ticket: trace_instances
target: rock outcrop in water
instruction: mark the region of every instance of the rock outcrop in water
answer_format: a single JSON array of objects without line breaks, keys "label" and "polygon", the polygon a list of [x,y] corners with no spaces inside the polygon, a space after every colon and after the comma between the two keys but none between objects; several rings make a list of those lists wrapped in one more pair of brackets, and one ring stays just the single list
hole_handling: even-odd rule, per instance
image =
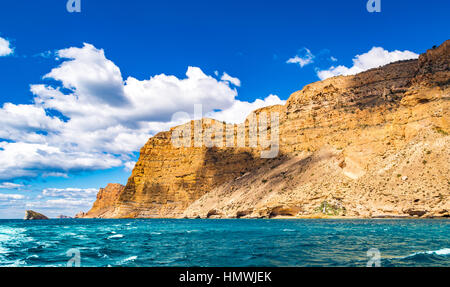
[{"label": "rock outcrop in water", "polygon": [[47,220],[50,219],[46,216],[42,214],[31,210],[27,210],[24,219],[27,220]]},{"label": "rock outcrop in water", "polygon": [[[280,152],[277,158],[263,160],[260,156],[261,148],[205,147],[174,147],[171,142],[173,130],[160,133],[150,139],[141,150],[139,159],[126,186],[102,189],[92,209],[83,217],[126,218],[188,217],[221,218],[263,217],[270,218],[283,216],[312,217],[338,216],[357,217],[450,217],[449,139],[450,61],[450,39],[438,47],[428,51],[417,60],[401,61],[352,76],[341,76],[314,83],[291,95],[285,106],[268,107],[255,112],[279,113]],[[224,125],[219,122],[202,120],[201,125]],[[192,129],[197,122],[190,122],[183,126]],[[248,133],[248,118],[245,126]]]}]

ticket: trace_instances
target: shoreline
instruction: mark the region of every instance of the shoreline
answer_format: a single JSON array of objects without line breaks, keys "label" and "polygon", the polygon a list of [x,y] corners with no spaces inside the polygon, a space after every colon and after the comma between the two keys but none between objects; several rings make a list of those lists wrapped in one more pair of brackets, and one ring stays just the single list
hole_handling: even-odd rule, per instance
[{"label": "shoreline", "polygon": [[[264,218],[66,218],[62,219],[56,218],[50,218],[44,221],[53,221],[57,220],[61,221],[66,220],[99,220],[97,219],[106,220],[134,220],[138,219],[143,220],[159,220],[163,219],[168,220],[211,220],[209,221],[218,220],[258,220],[272,220],[276,221],[287,220],[343,220],[341,221],[350,220],[450,220],[450,217],[336,217],[332,216],[328,217],[313,217],[303,216],[301,217],[286,217]],[[42,222],[42,220],[25,220],[22,218],[4,218],[0,220],[15,220],[37,222],[35,221]]]},{"label": "shoreline", "polygon": [[67,220],[76,219],[91,220],[95,219],[112,220],[124,219],[127,220],[139,219],[150,220],[155,219],[178,220],[282,220],[313,219],[322,220],[320,219],[333,220],[380,220],[387,219],[391,220],[410,219],[418,219],[422,220],[433,219],[446,219],[450,220],[450,218],[445,216],[439,217],[426,217],[404,216],[388,216],[366,217],[361,217],[339,216],[327,216],[309,215],[304,216],[279,216],[271,218],[244,217],[240,218],[167,218],[163,217],[159,218],[146,218],[142,217],[132,218],[68,218],[66,219],[50,218],[50,220]]}]

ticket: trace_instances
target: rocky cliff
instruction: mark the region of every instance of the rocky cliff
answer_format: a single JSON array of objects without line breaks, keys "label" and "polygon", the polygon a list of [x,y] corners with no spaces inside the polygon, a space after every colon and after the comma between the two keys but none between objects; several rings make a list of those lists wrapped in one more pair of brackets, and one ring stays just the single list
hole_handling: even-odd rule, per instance
[{"label": "rocky cliff", "polygon": [[90,211],[86,213],[82,212],[78,213],[74,218],[98,217],[107,217],[107,215],[112,206],[119,204],[118,200],[120,194],[124,191],[125,186],[118,184],[108,184],[105,188],[101,188],[97,194],[97,198],[93,206]]},{"label": "rocky cliff", "polygon": [[213,218],[260,217],[270,218],[284,216],[311,217],[337,216],[356,217],[450,216],[449,140],[450,58],[450,40],[438,47],[428,51],[415,60],[397,62],[353,76],[341,76],[314,83],[291,95],[285,106],[268,107],[255,112],[257,119],[262,113],[279,115],[279,152],[277,157],[268,159],[261,158],[261,138],[256,147],[249,147],[251,140],[249,136],[251,117],[247,118],[244,126],[246,147],[227,147],[225,135],[223,147],[196,147],[192,144],[186,147],[175,147],[171,141],[172,135],[180,129],[189,131],[194,139],[196,124],[207,128],[213,126],[222,128],[214,131],[213,140],[217,133],[231,128],[235,136],[240,126],[227,126],[223,123],[204,119],[159,134],[150,139],[140,151],[140,157],[125,187],[101,190],[94,206],[84,217],[124,218],[191,217]]}]

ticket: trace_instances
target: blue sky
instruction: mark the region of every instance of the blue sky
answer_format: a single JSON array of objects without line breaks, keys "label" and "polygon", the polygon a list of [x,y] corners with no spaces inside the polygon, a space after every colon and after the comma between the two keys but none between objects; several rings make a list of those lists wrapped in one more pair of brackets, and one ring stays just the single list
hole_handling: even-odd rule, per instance
[{"label": "blue sky", "polygon": [[350,1],[270,1],[266,0],[228,1],[131,1],[82,0],[82,13],[67,13],[65,0],[16,0],[0,2],[0,166],[0,218],[22,218],[25,209],[34,209],[54,216],[61,213],[71,215],[78,211],[89,209],[95,197],[95,190],[111,182],[126,183],[133,162],[137,160],[139,149],[151,135],[172,125],[171,115],[177,111],[191,112],[193,104],[202,103],[206,115],[237,123],[248,112],[257,107],[284,102],[291,94],[309,83],[331,76],[354,73],[399,59],[412,58],[449,38],[449,19],[450,5],[449,1],[381,0],[382,13],[367,13],[366,0]]}]

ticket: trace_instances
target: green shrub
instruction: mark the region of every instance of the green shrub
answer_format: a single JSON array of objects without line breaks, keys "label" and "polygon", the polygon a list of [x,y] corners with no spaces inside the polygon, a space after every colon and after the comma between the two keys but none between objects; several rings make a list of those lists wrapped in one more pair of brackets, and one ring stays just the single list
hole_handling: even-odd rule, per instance
[{"label": "green shrub", "polygon": [[317,213],[320,213],[331,216],[345,215],[346,209],[345,211],[345,207],[341,207],[334,205],[328,204],[327,201],[323,201],[320,206],[315,209],[316,214]]}]

